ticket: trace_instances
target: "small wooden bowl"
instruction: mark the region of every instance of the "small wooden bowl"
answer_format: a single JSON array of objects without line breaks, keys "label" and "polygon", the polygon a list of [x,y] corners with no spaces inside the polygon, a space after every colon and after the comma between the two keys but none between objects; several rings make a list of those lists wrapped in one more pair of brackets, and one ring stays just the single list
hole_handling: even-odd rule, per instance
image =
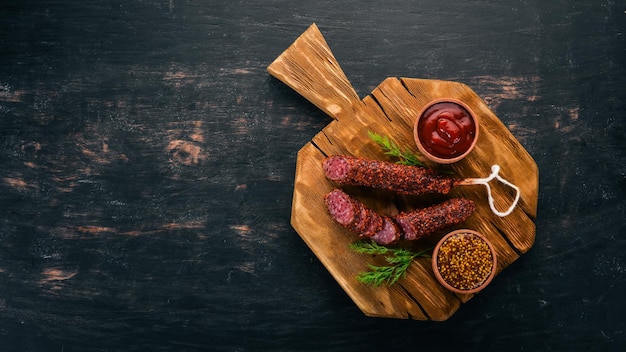
[{"label": "small wooden bowl", "polygon": [[[418,115],[414,125],[414,138],[418,148],[425,157],[434,162],[442,164],[448,164],[456,162],[466,157],[472,150],[476,144],[479,136],[479,118],[468,105],[458,99],[450,98],[443,98],[434,100],[425,105]],[[423,140],[421,133],[427,125],[426,121],[428,117],[434,114],[449,122],[447,125],[454,129],[459,127],[459,120],[451,116],[455,110],[467,115],[473,124],[473,134],[462,131],[464,133],[461,147],[454,143],[455,146],[450,148],[451,152],[445,155],[437,152],[429,141]],[[432,109],[436,109],[438,104],[443,111],[433,112]],[[473,136],[470,143],[465,136],[469,134]],[[454,138],[444,134],[441,138],[447,138],[454,139]],[[443,135],[439,132],[438,136]]]},{"label": "small wooden bowl", "polygon": [[433,271],[437,279],[444,287],[453,292],[461,294],[471,294],[480,291],[490,283],[495,275],[497,264],[497,257],[493,245],[482,235],[475,231],[467,229],[460,229],[449,233],[440,240],[433,251],[432,264]]}]

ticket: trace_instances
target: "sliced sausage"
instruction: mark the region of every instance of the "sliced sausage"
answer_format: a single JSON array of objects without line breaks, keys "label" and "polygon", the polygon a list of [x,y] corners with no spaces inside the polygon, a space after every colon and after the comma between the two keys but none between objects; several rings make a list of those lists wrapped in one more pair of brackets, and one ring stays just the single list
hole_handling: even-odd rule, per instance
[{"label": "sliced sausage", "polygon": [[371,237],[382,229],[383,225],[383,218],[377,213],[361,202],[351,197],[340,189],[335,189],[325,196],[325,202],[329,212],[335,221],[354,232],[360,236]]},{"label": "sliced sausage", "polygon": [[372,236],[372,240],[381,245],[389,245],[394,243],[401,238],[401,229],[397,223],[390,217],[383,217],[383,225],[381,230],[376,233]]}]

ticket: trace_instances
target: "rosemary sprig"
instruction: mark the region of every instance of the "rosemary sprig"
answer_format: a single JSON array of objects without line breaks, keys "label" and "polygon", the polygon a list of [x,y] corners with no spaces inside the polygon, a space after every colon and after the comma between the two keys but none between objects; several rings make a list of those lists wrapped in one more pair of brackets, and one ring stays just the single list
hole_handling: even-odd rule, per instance
[{"label": "rosemary sprig", "polygon": [[377,286],[385,284],[390,287],[401,278],[406,277],[406,272],[413,259],[419,257],[431,257],[428,253],[432,248],[416,253],[405,249],[395,248],[390,248],[379,245],[373,241],[369,242],[357,242],[350,245],[351,249],[358,253],[373,255],[385,255],[385,259],[389,265],[379,266],[368,264],[370,271],[362,272],[357,276],[357,280],[362,283]]},{"label": "rosemary sprig", "polygon": [[403,148],[399,147],[396,143],[386,136],[383,136],[374,132],[368,131],[368,134],[371,140],[375,142],[384,149],[386,155],[390,155],[401,159],[396,163],[407,165],[427,167],[424,163],[420,161],[418,155],[412,152],[408,149]]}]

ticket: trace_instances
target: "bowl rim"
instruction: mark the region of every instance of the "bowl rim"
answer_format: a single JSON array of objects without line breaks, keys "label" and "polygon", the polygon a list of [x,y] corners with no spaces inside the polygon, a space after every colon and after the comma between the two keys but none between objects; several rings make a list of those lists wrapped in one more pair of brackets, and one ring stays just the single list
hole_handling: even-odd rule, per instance
[{"label": "bowl rim", "polygon": [[[467,156],[474,148],[478,140],[480,133],[480,118],[468,104],[456,98],[438,98],[427,102],[419,112],[413,126],[413,132],[414,140],[421,154],[432,161],[441,164],[450,164],[461,160]],[[475,128],[475,135],[473,140],[468,149],[462,154],[452,158],[444,158],[436,156],[427,151],[423,145],[419,137],[418,128],[419,123],[427,109],[438,103],[443,103],[446,102],[453,103],[461,106],[467,111],[474,122]]]},{"label": "bowl rim", "polygon": [[[459,229],[450,232],[440,239],[433,250],[432,259],[432,268],[436,278],[442,286],[453,292],[461,294],[471,294],[479,292],[487,286],[494,278],[497,270],[497,254],[493,245],[485,236],[478,232],[470,229]],[[452,286],[443,279],[438,269],[437,258],[439,250],[442,244],[451,237],[460,234],[469,234],[477,236],[487,244],[492,254],[492,269],[490,274],[480,286],[467,290],[460,289]]]}]

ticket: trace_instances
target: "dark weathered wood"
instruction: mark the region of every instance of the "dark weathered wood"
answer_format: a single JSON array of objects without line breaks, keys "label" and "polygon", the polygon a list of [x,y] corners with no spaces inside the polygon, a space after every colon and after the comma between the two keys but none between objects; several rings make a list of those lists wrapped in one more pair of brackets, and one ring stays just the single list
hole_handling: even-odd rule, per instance
[{"label": "dark weathered wood", "polygon": [[[42,1],[6,0],[0,1],[0,351],[365,351],[369,350],[592,351],[621,351],[624,344],[624,291],[626,194],[625,157],[626,25],[623,2],[565,1],[368,1],[64,0]],[[379,114],[377,85],[389,77],[414,77],[463,83],[472,88],[532,156],[540,170],[535,243],[445,323],[365,317],[290,224],[297,151],[335,120],[265,70],[313,22],[318,24],[355,92],[346,101],[358,100],[370,114]],[[393,305],[421,319],[406,295]],[[419,281],[431,274],[414,265],[406,281]],[[433,305],[441,305],[439,296],[432,296]],[[319,146],[330,143],[318,137]]]}]

